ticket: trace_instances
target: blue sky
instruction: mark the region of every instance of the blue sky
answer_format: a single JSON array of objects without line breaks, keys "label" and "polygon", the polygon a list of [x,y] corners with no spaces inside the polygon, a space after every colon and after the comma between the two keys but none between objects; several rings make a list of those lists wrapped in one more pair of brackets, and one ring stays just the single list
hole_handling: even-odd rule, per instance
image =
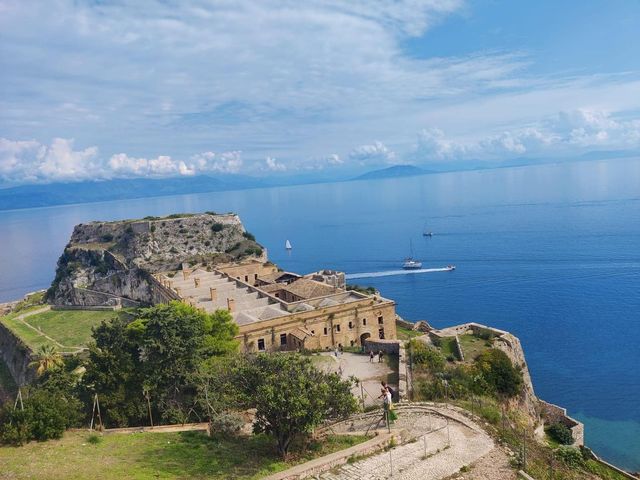
[{"label": "blue sky", "polygon": [[593,151],[640,151],[640,13],[640,1],[556,1],[424,0],[278,1],[264,0],[192,1],[0,1],[0,185],[96,179],[239,173],[252,175],[327,174],[404,163],[459,166],[467,162],[494,162],[523,157],[565,159]]}]

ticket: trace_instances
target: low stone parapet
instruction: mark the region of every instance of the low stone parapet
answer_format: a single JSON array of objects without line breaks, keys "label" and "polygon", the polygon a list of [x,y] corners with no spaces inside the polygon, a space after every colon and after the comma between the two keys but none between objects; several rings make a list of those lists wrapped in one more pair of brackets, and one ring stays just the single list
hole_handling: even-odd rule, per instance
[{"label": "low stone parapet", "polygon": [[302,479],[314,476],[338,466],[345,464],[350,458],[364,456],[379,452],[388,446],[394,435],[387,433],[382,433],[362,443],[354,446],[296,466],[278,473],[265,477],[264,480],[295,480]]},{"label": "low stone parapet", "polygon": [[567,426],[571,431],[574,442],[573,445],[578,446],[584,446],[584,426],[582,423],[567,415],[566,409],[543,400],[539,399],[539,403],[542,415],[546,422],[550,424],[557,423],[561,423]]}]

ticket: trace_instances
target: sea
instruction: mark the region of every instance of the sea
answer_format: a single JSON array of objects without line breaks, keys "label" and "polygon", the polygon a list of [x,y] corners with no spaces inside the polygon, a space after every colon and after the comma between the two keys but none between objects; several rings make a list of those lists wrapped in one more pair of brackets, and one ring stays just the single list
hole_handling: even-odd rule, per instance
[{"label": "sea", "polygon": [[[302,273],[325,269],[335,269],[362,276],[353,282],[377,288],[385,296],[396,301],[398,314],[410,321],[425,320],[437,328],[474,321],[510,331],[521,338],[537,396],[568,409],[569,414],[585,423],[586,442],[599,456],[626,469],[640,471],[640,158],[571,162],[511,168],[443,173],[404,178],[332,183],[140,199],[0,212],[0,302],[18,298],[30,291],[47,287],[53,278],[56,263],[76,223],[157,216],[180,212],[237,212],[247,227],[268,250],[270,259],[284,269]],[[428,270],[455,264],[456,271],[401,272],[392,276],[384,273],[401,269],[402,260],[412,254]],[[294,247],[288,252],[284,247],[287,239]],[[434,232],[431,237],[422,236],[424,231]]]}]

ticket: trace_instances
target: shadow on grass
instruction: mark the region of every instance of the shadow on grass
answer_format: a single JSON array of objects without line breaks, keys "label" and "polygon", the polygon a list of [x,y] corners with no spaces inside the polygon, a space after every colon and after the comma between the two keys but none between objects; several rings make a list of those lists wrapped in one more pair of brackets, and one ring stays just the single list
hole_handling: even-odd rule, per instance
[{"label": "shadow on grass", "polygon": [[329,437],[322,443],[312,442],[304,446],[298,444],[292,445],[292,452],[286,462],[277,455],[273,439],[265,435],[257,435],[249,437],[216,436],[208,437],[203,432],[184,432],[177,435],[178,440],[170,444],[154,445],[140,461],[144,467],[154,471],[157,477],[199,478],[216,479],[244,479],[257,478],[286,469],[294,465],[357,444],[365,439],[358,437]]},{"label": "shadow on grass", "polygon": [[208,437],[203,432],[183,432],[173,439],[179,439],[170,444],[155,445],[139,462],[156,473],[158,477],[203,478],[225,479],[230,478],[251,478],[257,475],[286,468],[285,464],[277,457],[272,439],[260,434],[249,438],[223,437],[218,436]]}]

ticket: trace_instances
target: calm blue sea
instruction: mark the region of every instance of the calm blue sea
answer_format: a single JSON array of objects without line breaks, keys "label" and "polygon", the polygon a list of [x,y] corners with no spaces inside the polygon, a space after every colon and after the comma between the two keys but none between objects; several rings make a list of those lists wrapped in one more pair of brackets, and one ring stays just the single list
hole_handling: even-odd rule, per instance
[{"label": "calm blue sea", "polygon": [[[107,220],[210,210],[239,212],[247,228],[268,248],[271,259],[285,269],[304,272],[330,267],[353,273],[395,270],[410,252],[410,244],[426,268],[457,264],[456,272],[401,275],[358,280],[362,284],[374,285],[386,296],[397,300],[399,314],[410,320],[426,319],[436,327],[471,321],[489,324],[515,333],[522,341],[538,396],[568,408],[570,414],[586,423],[586,442],[603,457],[628,469],[640,470],[640,160],[617,159],[612,161],[575,163],[429,175],[411,178],[327,184],[204,194],[0,212],[0,301],[16,298],[29,291],[47,287],[53,277],[55,263],[75,224],[96,219]],[[431,239],[422,237],[424,225],[435,234]],[[294,247],[290,255],[283,247],[288,238]]]}]

